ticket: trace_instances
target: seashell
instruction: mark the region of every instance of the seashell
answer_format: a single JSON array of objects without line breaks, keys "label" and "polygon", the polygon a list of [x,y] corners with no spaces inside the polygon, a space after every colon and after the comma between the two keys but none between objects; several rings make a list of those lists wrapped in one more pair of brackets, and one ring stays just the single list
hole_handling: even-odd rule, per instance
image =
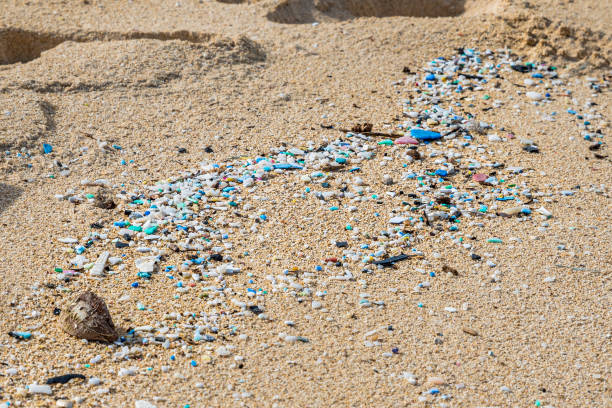
[{"label": "seashell", "polygon": [[94,202],[94,206],[99,208],[108,210],[116,208],[116,204],[113,200],[112,195],[112,191],[106,188],[102,187],[98,189],[98,190],[95,196]]},{"label": "seashell", "polygon": [[65,314],[65,317],[62,323],[62,329],[69,334],[78,338],[108,342],[114,341],[118,338],[118,334],[107,307],[105,303],[102,299],[92,292],[88,292],[81,293],[74,303]]}]

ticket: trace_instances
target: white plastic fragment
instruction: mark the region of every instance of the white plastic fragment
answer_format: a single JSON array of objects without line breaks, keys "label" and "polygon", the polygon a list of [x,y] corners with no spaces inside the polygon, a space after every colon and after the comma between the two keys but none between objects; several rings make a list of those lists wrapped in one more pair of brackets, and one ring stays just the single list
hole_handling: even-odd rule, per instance
[{"label": "white plastic fragment", "polygon": [[546,218],[550,218],[552,217],[552,213],[545,208],[544,207],[540,207],[535,211],[542,215],[546,217]]},{"label": "white plastic fragment", "polygon": [[136,401],[135,402],[135,408],[157,408],[156,405],[153,404],[145,400],[138,400]]},{"label": "white plastic fragment", "polygon": [[135,265],[139,272],[148,273],[152,273],[155,271],[156,265],[159,260],[159,256],[145,256],[147,257],[142,257],[135,260]]},{"label": "white plastic fragment", "polygon": [[539,101],[545,98],[544,97],[541,93],[540,93],[531,91],[526,93],[527,98],[534,101]]},{"label": "white plastic fragment", "polygon": [[50,385],[49,385],[30,384],[28,387],[29,392],[33,394],[43,394],[50,395],[52,394],[52,390]]}]

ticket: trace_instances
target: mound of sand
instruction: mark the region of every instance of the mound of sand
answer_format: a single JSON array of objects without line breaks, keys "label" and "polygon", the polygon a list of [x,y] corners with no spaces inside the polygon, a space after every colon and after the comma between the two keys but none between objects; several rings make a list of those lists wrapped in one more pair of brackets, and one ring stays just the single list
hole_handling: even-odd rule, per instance
[{"label": "mound of sand", "polygon": [[525,53],[528,58],[535,60],[546,58],[564,62],[584,64],[599,68],[608,67],[612,59],[612,36],[599,31],[593,31],[587,27],[574,26],[538,15],[530,15],[523,12],[509,15],[498,16],[497,20],[490,29],[483,34],[483,40],[496,36],[504,45],[516,51]]},{"label": "mound of sand", "polygon": [[[140,87],[157,87],[176,79],[204,75],[214,67],[220,65],[247,64],[265,60],[265,55],[260,46],[243,36],[236,39],[212,36],[201,42],[202,38],[173,39],[171,35],[158,35],[158,39],[147,39],[146,35],[142,34],[143,39],[138,39],[84,42],[87,37],[64,41],[54,48],[42,53],[41,57],[22,65],[15,65],[13,69],[5,70],[0,76],[0,84],[4,83],[6,87],[30,89],[40,92],[51,92],[69,90],[97,90],[111,88]],[[124,37],[140,37],[137,35],[124,35]]]}]

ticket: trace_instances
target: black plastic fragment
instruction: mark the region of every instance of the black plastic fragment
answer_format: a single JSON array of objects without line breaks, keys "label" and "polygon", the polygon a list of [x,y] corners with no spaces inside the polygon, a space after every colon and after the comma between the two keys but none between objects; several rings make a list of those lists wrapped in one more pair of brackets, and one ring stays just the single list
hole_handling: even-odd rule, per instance
[{"label": "black plastic fragment", "polygon": [[539,149],[538,146],[534,145],[525,145],[527,146],[523,146],[523,150],[530,153],[539,153]]},{"label": "black plastic fragment", "polygon": [[529,66],[517,64],[513,65],[511,65],[511,69],[512,69],[518,72],[525,73],[529,72],[532,68]]},{"label": "black plastic fragment", "polygon": [[66,374],[64,375],[58,376],[47,379],[46,384],[50,385],[53,384],[65,384],[71,380],[76,378],[85,380],[87,378],[82,374]]},{"label": "black plastic fragment", "polygon": [[348,242],[346,241],[336,241],[335,245],[339,248],[349,247],[348,246]]},{"label": "black plastic fragment", "polygon": [[263,311],[259,306],[255,305],[252,305],[248,307],[249,311],[250,311],[255,314],[258,315],[262,313],[263,313]]},{"label": "black plastic fragment", "polygon": [[396,262],[402,261],[409,258],[409,256],[404,254],[402,254],[382,260],[378,261],[374,261],[373,264],[377,265],[381,265],[385,267],[391,266]]},{"label": "black plastic fragment", "polygon": [[211,260],[219,262],[223,260],[223,256],[221,254],[215,253],[216,254],[212,254],[210,257]]}]

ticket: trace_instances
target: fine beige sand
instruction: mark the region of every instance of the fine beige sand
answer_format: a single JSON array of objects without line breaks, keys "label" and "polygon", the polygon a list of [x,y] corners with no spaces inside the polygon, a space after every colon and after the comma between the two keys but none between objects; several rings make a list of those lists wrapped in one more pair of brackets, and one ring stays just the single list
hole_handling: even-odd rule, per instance
[{"label": "fine beige sand", "polygon": [[[433,406],[438,407],[612,407],[612,261],[610,123],[612,105],[608,85],[612,55],[612,2],[593,0],[227,0],[133,1],[70,0],[2,0],[0,8],[0,407],[9,406],[160,407],[248,406],[305,407]],[[362,273],[358,263],[350,267],[355,280],[329,281],[333,269],[300,283],[325,292],[320,309],[311,307],[315,297],[280,291],[268,294],[263,302],[246,299],[264,308],[267,320],[230,303],[212,304],[199,284],[182,293],[161,272],[135,289],[134,249],[129,249],[125,268],[97,279],[86,273],[66,283],[58,279],[54,268],[66,268],[74,255],[60,237],[84,238],[93,230],[117,238],[112,222],[124,219],[125,201],[108,210],[55,198],[71,189],[95,195],[99,188],[81,185],[82,180],[104,179],[129,193],[199,167],[202,161],[217,162],[267,155],[275,147],[304,147],[343,135],[334,128],[350,128],[357,123],[372,122],[375,131],[387,132],[403,118],[401,100],[415,93],[394,83],[406,79],[405,67],[421,75],[427,63],[437,57],[452,57],[460,47],[497,50],[508,48],[525,61],[540,61],[556,67],[565,85],[550,88],[554,95],[546,106],[533,106],[516,95],[525,76],[515,72],[472,102],[479,119],[510,130],[518,140],[490,148],[491,159],[530,170],[524,177],[540,201],[553,215],[548,220],[536,214],[527,221],[492,217],[482,228],[462,224],[462,233],[474,236],[484,261],[476,264],[466,252],[433,230],[422,255],[371,273]],[[295,198],[305,187],[298,176],[264,184],[255,194],[271,200],[247,199],[255,207],[265,209],[272,219],[255,235],[233,231],[233,245],[245,256],[234,260],[244,272],[227,278],[235,292],[252,287],[272,291],[266,275],[281,275],[284,269],[308,270],[343,252],[329,241],[353,239],[345,224],[356,223],[364,232],[384,230],[394,206],[389,200],[364,205],[363,213],[331,212],[314,201]],[[159,344],[143,344],[117,359],[121,346],[80,340],[61,330],[62,317],[77,294],[89,289],[105,300],[119,332],[141,326],[168,327],[182,336],[166,348]],[[379,168],[380,157],[363,165],[361,176],[374,192],[409,190],[414,186],[401,180],[401,159],[392,155],[386,169]],[[214,342],[191,342],[198,314],[222,313]],[[34,393],[26,387],[69,372],[87,377],[52,386],[51,395]],[[568,109],[594,115],[590,129],[602,143],[596,152],[583,137],[584,125]],[[522,152],[518,139],[536,140],[540,154]],[[329,179],[335,189],[353,176],[338,174]],[[163,264],[179,264],[186,255],[172,252]],[[284,341],[280,332],[309,339],[307,343]],[[366,294],[385,305],[359,307]],[[417,294],[412,288],[429,278],[431,289]],[[92,262],[104,249],[94,246],[85,253]],[[8,335],[13,331],[32,333],[27,341]],[[396,185],[383,185],[382,174],[392,174]],[[228,347],[233,356],[218,355],[219,347]],[[487,243],[489,237],[501,237],[503,244]],[[53,152],[43,155],[43,142],[52,146]],[[442,266],[452,266],[459,274],[445,273]],[[91,377],[102,379],[99,385],[87,384]],[[554,122],[542,117],[557,111]],[[434,169],[432,159],[420,169]],[[436,271],[433,279],[420,271]],[[133,368],[135,376],[119,374]],[[504,103],[490,109],[493,99]]]}]

